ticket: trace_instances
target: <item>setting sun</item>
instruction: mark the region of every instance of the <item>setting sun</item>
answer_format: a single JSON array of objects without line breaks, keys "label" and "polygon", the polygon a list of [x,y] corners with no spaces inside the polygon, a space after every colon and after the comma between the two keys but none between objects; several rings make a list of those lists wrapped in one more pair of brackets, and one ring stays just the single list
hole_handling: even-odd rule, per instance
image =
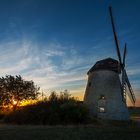
[{"label": "setting sun", "polygon": [[16,105],[18,102],[17,101],[13,99],[12,102],[13,105]]}]

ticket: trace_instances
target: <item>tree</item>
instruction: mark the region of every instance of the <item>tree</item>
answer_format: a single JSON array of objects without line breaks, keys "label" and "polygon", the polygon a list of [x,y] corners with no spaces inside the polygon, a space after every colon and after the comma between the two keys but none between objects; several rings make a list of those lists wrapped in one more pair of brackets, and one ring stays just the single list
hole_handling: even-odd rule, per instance
[{"label": "tree", "polygon": [[20,75],[18,76],[14,76],[16,77],[9,75],[4,76],[6,77],[1,77],[0,80],[0,105],[4,106],[5,105],[12,105],[15,110],[17,106],[18,106],[20,102],[24,100],[35,99],[37,98],[39,93],[38,90],[39,92],[39,87],[36,86],[33,81],[27,81],[23,80],[23,79]]}]

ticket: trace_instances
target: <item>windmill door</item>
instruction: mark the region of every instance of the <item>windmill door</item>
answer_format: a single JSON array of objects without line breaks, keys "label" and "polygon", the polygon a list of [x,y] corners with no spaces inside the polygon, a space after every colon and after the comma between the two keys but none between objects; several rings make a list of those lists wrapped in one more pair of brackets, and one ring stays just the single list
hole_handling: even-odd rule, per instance
[{"label": "windmill door", "polygon": [[106,99],[104,95],[101,95],[98,101],[98,107],[97,112],[98,110],[98,115],[99,117],[105,115],[106,111]]}]

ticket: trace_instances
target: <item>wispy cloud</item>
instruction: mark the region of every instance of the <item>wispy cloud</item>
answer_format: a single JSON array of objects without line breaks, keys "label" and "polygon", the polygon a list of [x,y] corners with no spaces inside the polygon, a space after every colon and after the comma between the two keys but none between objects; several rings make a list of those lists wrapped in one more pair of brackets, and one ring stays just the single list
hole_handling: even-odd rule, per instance
[{"label": "wispy cloud", "polygon": [[[55,42],[56,43],[50,43],[48,44],[44,47],[45,49],[43,53],[48,57],[59,56],[64,56],[65,54],[64,49],[59,43]],[[46,48],[47,48],[47,49],[46,50]]]},{"label": "wispy cloud", "polygon": [[140,66],[138,65],[136,66],[130,67],[127,71],[128,75],[134,76],[135,75],[140,75]]},{"label": "wispy cloud", "polygon": [[[69,89],[74,96],[79,96],[81,100],[84,94],[87,80],[87,76],[86,74],[90,67],[99,59],[100,59],[100,54],[99,56],[97,51],[95,55],[82,55],[72,46],[68,46],[67,50],[66,47],[57,42],[52,42],[47,44],[43,44],[43,46],[39,46],[42,44],[38,44],[32,41],[29,41],[25,39],[20,41],[6,42],[1,43],[0,46],[1,51],[0,52],[0,76],[4,76],[7,74],[18,75],[18,74],[22,75],[24,79],[28,80],[32,80],[45,91],[59,90]],[[133,67],[128,70],[128,75],[132,76],[140,73],[139,68],[135,68]],[[96,49],[100,48],[101,43],[99,45]]]},{"label": "wispy cloud", "polygon": [[[56,45],[51,43],[51,44],[46,45],[44,50],[39,50],[39,45],[33,43],[33,42],[25,40],[20,41],[22,42],[10,42],[6,43],[6,42],[0,45],[1,53],[0,58],[0,62],[2,67],[0,69],[0,75],[3,76],[7,74],[11,74],[14,75],[19,74],[23,75],[24,78],[28,80],[33,80],[40,86],[45,89],[65,88],[69,87],[73,87],[69,85],[69,84],[73,85],[72,82],[77,81],[81,81],[85,80],[85,76],[81,74],[84,74],[82,73],[78,73],[78,71],[82,71],[86,67],[81,67],[74,70],[68,71],[70,69],[65,69],[66,67],[69,68],[73,68],[77,64],[81,64],[83,60],[83,59],[79,58],[79,61],[76,56],[76,55],[72,58],[66,57],[66,55],[64,51],[62,46],[61,45],[57,43]],[[52,57],[61,57],[61,63],[60,65],[56,64],[57,63],[52,60]],[[69,55],[73,55],[74,52],[72,50],[72,54]],[[4,47],[6,46],[7,48]]]}]

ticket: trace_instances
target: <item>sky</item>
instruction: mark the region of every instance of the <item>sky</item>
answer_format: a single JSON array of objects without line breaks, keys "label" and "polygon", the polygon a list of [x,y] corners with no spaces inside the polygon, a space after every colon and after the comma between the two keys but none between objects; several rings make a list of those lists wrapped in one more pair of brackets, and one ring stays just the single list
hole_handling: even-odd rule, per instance
[{"label": "sky", "polygon": [[73,96],[79,97],[79,100],[83,98],[87,82],[87,71],[99,60],[109,57],[117,59],[117,56],[114,41],[108,9],[108,6],[111,5],[113,9],[113,13],[120,45],[121,52],[123,52],[124,43],[127,42],[128,48],[126,60],[126,68],[128,76],[133,88],[137,101],[136,106],[140,105],[140,38],[140,17],[139,19],[140,11],[140,0],[0,0],[0,76],[11,75],[21,75],[26,80],[33,80],[48,96],[51,91],[61,91],[68,89],[70,93]]}]

